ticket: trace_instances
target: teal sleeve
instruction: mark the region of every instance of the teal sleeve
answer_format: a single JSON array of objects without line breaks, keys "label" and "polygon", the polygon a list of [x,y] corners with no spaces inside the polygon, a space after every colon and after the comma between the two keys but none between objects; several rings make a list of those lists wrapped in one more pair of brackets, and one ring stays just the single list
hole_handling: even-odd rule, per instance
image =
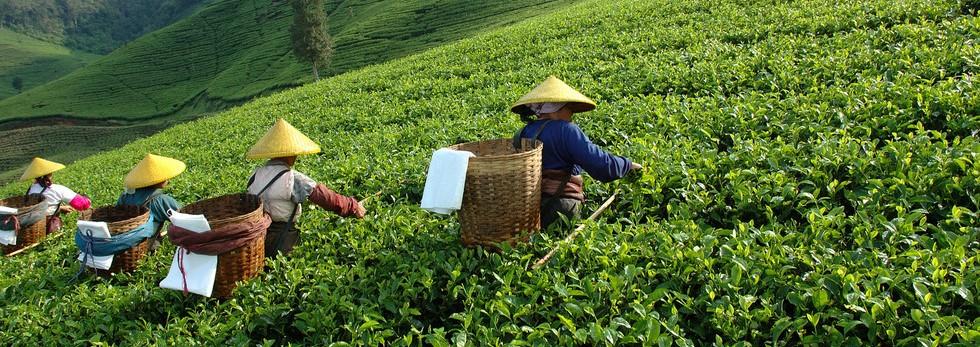
[{"label": "teal sleeve", "polygon": [[168,214],[167,212],[172,209],[175,210],[179,210],[182,206],[175,199],[168,194],[164,194],[155,198],[150,204],[150,211],[156,223],[161,224],[165,221],[169,220]]}]

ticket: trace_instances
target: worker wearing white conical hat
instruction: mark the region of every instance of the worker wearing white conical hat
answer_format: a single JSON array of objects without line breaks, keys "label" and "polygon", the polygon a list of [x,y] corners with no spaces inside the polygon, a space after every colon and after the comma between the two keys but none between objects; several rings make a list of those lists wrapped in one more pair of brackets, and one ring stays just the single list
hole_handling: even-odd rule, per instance
[{"label": "worker wearing white conical hat", "polygon": [[60,229],[62,222],[60,215],[75,210],[83,211],[89,209],[91,205],[90,199],[82,194],[78,194],[66,186],[53,183],[53,173],[65,168],[63,164],[35,157],[23,174],[20,180],[34,180],[27,190],[27,194],[38,194],[43,195],[48,206],[47,212],[47,233],[52,233]]},{"label": "worker wearing white conical hat", "polygon": [[515,143],[521,138],[539,139],[544,145],[542,152],[542,194],[541,219],[543,228],[555,221],[562,215],[569,218],[578,218],[581,204],[584,200],[582,171],[586,172],[593,178],[603,182],[609,182],[623,177],[632,171],[642,169],[641,165],[619,156],[611,155],[594,144],[572,120],[573,114],[594,110],[596,106],[594,101],[572,88],[556,77],[551,76],[521,98],[511,107],[511,111],[522,115],[527,123],[515,136]]},{"label": "worker wearing white conical hat", "polygon": [[170,180],[182,173],[186,168],[186,164],[179,160],[163,156],[151,154],[146,154],[144,158],[129,172],[125,178],[124,183],[126,190],[117,200],[117,206],[123,205],[140,206],[148,208],[150,213],[150,221],[155,231],[154,235],[151,239],[150,249],[155,250],[160,244],[160,232],[165,222],[169,220],[169,210],[180,210],[181,205],[178,201],[164,191]]},{"label": "worker wearing white conical hat", "polygon": [[301,203],[308,200],[321,207],[342,216],[353,216],[362,219],[366,211],[359,201],[351,197],[338,194],[293,168],[298,156],[320,152],[320,147],[306,136],[283,119],[278,119],[262,138],[246,154],[248,159],[269,159],[264,165],[255,169],[247,184],[249,194],[256,194],[262,199],[265,212],[269,214],[273,222],[266,235],[266,256],[272,257],[279,253],[289,253],[299,241],[299,231],[295,224],[302,212]]}]

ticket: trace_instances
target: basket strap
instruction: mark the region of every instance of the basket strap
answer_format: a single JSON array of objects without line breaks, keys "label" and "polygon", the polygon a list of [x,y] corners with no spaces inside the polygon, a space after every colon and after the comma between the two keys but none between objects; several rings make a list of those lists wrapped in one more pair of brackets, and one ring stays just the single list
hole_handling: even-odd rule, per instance
[{"label": "basket strap", "polygon": [[[519,150],[523,148],[521,142],[522,136],[527,127],[527,124],[522,129],[516,132],[513,138],[513,146],[515,150]],[[537,140],[544,129],[552,120],[547,120],[540,126],[531,139],[533,140]]]},{"label": "basket strap", "polygon": [[[567,173],[563,179],[557,191],[546,199],[542,201],[542,206],[550,204],[560,196],[564,192],[564,188],[572,177],[571,170],[567,170]],[[522,136],[528,125],[524,125],[526,126],[514,134],[513,141],[513,146],[516,151],[522,149],[521,142]],[[552,120],[550,119],[544,122],[535,132],[531,140],[538,140],[541,134],[546,127]]]},{"label": "basket strap", "polygon": [[246,188],[246,192],[250,186],[254,183],[255,179],[255,175],[253,173],[248,180],[247,183]]},{"label": "basket strap", "polygon": [[[274,183],[286,173],[292,171],[288,169],[279,172],[255,195],[260,196],[265,192],[265,191],[269,189],[272,185]],[[254,175],[253,175],[248,184],[249,188],[254,182]]]},{"label": "basket strap", "polygon": [[[261,195],[268,189],[280,178],[285,174],[292,171],[288,169],[281,171],[268,182],[257,195],[261,198]],[[298,208],[298,204],[295,204],[287,222],[286,232],[292,229],[293,221]],[[278,251],[281,247],[283,240],[285,232],[278,234],[275,242],[275,249]],[[253,175],[249,180],[248,187],[250,187],[254,182],[255,176]]]},{"label": "basket strap", "polygon": [[146,198],[141,206],[147,208],[150,203],[156,198],[162,195],[163,195],[163,191],[160,189],[156,189]]},{"label": "basket strap", "polygon": [[521,148],[521,137],[523,133],[523,132],[526,128],[526,124],[525,127],[523,127],[515,133],[514,137],[513,135],[512,145],[515,150],[520,150]]},{"label": "basket strap", "polygon": [[[572,177],[571,170],[567,170],[567,174],[566,174],[558,187],[558,190],[544,201],[543,205],[551,204],[555,200],[564,192],[565,187]],[[537,140],[544,129],[551,120],[549,120],[542,124],[539,128],[535,133],[533,140]]]},{"label": "basket strap", "polygon": [[[164,194],[162,189],[156,189],[146,198],[141,206],[145,208],[149,209],[149,204],[153,202],[154,199]],[[160,230],[163,229],[164,221],[160,221],[160,223],[154,231],[154,235],[159,235]]]}]

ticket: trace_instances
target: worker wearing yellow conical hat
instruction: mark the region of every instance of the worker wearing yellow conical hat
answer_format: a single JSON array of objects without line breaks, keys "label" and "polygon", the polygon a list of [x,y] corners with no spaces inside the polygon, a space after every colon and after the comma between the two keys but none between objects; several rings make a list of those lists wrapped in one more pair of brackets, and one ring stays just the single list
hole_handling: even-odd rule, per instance
[{"label": "worker wearing yellow conical hat", "polygon": [[247,152],[247,159],[269,159],[264,165],[255,169],[248,182],[247,187],[248,192],[259,196],[263,201],[263,208],[270,216],[273,222],[266,235],[266,256],[272,257],[279,253],[289,253],[299,241],[299,230],[294,226],[302,211],[301,203],[308,200],[325,209],[343,216],[354,216],[362,219],[366,211],[358,200],[338,194],[302,173],[292,169],[298,156],[320,152],[320,147],[306,136],[283,119],[278,119],[262,138]]},{"label": "worker wearing yellow conical hat", "polygon": [[53,183],[53,173],[64,168],[62,164],[40,158],[34,158],[21,177],[21,180],[35,180],[28,189],[27,194],[38,194],[43,195],[48,206],[47,213],[47,233],[52,233],[60,229],[62,222],[60,215],[75,210],[86,210],[90,208],[91,202],[89,198],[81,194],[76,193],[68,187]]},{"label": "worker wearing yellow conical hat", "polygon": [[593,178],[603,182],[609,182],[623,177],[632,171],[642,169],[642,166],[625,158],[609,154],[594,144],[572,120],[573,114],[594,110],[596,106],[595,102],[566,84],[552,75],[521,98],[511,107],[511,111],[522,116],[527,123],[515,136],[515,145],[522,137],[540,140],[544,145],[542,152],[542,193],[541,220],[544,227],[558,220],[560,214],[568,218],[578,218],[581,204],[584,200],[582,171],[586,172]]},{"label": "worker wearing yellow conical hat", "polygon": [[150,221],[153,225],[155,232],[150,245],[150,250],[155,250],[160,244],[160,232],[165,222],[169,220],[168,210],[179,210],[181,206],[172,196],[163,191],[170,180],[180,174],[187,168],[184,162],[171,158],[147,153],[144,158],[129,172],[125,178],[124,183],[126,190],[117,200],[117,206],[125,205],[140,206],[148,208],[150,212]]}]

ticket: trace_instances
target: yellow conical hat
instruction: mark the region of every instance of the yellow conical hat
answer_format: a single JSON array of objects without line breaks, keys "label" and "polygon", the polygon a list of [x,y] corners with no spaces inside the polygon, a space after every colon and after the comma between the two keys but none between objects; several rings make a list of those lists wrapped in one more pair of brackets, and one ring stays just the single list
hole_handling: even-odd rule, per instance
[{"label": "yellow conical hat", "polygon": [[124,182],[125,187],[129,189],[137,189],[157,184],[165,181],[177,176],[185,170],[186,164],[178,160],[172,158],[148,154],[126,175]]},{"label": "yellow conical hat", "polygon": [[526,105],[532,103],[568,103],[567,107],[570,107],[573,112],[584,112],[593,110],[596,106],[594,101],[569,86],[559,79],[554,76],[549,76],[547,79],[537,86],[531,91],[522,97],[512,106],[511,111],[520,114],[529,111]]},{"label": "yellow conical hat", "polygon": [[25,171],[21,177],[21,180],[28,180],[43,176],[65,168],[66,167],[62,164],[50,161],[37,157],[35,157]]},{"label": "yellow conical hat", "polygon": [[318,153],[320,152],[320,147],[305,135],[280,117],[276,122],[256,144],[252,146],[246,155],[247,159],[254,159],[286,157]]}]

